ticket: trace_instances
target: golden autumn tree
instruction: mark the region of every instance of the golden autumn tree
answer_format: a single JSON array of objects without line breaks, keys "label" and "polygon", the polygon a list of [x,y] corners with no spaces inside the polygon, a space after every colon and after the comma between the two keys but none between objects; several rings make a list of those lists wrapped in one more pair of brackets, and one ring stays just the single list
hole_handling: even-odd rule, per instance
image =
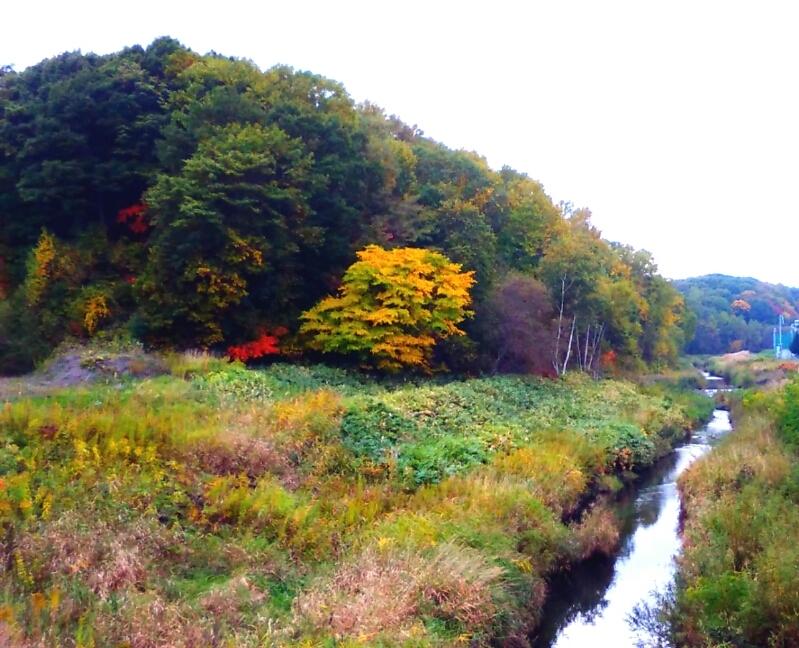
[{"label": "golden autumn tree", "polygon": [[471,302],[470,290],[475,282],[472,272],[463,272],[460,265],[452,262],[440,253],[420,248],[402,248],[387,250],[374,244],[357,253],[358,259],[346,272],[338,295],[327,297],[302,315],[303,323],[301,332],[310,336],[310,346],[317,350],[356,356],[385,370],[396,371],[405,368],[429,369],[432,350],[437,340],[464,333],[456,326],[472,313],[468,309]]},{"label": "golden autumn tree", "polygon": [[40,235],[38,242],[30,254],[27,265],[27,274],[25,286],[25,291],[28,304],[34,307],[41,301],[48,286],[54,278],[58,270],[58,255],[55,237],[44,229]]},{"label": "golden autumn tree", "polygon": [[731,304],[731,308],[735,314],[740,315],[747,319],[751,310],[751,305],[744,299],[739,298],[734,300]]}]

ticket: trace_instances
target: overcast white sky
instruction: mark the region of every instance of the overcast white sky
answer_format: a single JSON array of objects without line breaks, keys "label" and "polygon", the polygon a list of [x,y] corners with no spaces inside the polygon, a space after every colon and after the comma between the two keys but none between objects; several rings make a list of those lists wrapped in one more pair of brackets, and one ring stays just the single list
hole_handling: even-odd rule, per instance
[{"label": "overcast white sky", "polygon": [[169,34],[200,53],[210,50],[251,59],[264,68],[281,62],[342,81],[356,101],[371,100],[451,147],[477,150],[497,169],[505,163],[541,181],[554,199],[589,207],[604,236],[653,251],[663,273],[674,278],[714,272],[755,276],[765,280],[799,286],[797,203],[799,132],[799,3],[784,1],[584,0],[454,2],[439,0],[393,2],[329,0],[241,1],[29,1],[5,3],[0,12],[0,64],[14,64],[17,70],[69,49],[106,53]]}]

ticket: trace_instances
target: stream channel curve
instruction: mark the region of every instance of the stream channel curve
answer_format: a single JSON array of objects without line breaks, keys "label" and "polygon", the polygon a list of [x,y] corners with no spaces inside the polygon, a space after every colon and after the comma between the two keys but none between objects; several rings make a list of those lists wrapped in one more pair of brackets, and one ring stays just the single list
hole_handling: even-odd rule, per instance
[{"label": "stream channel curve", "polygon": [[[646,637],[629,622],[628,618],[638,604],[656,604],[658,594],[663,594],[674,580],[676,569],[675,559],[681,549],[680,522],[681,502],[676,482],[681,473],[711,449],[719,439],[732,430],[729,412],[717,408],[706,425],[693,433],[687,441],[657,463],[643,478],[637,487],[621,497],[614,507],[622,522],[620,548],[616,555],[596,557],[583,562],[554,580],[544,611],[542,624],[531,638],[536,648],[632,647],[649,644]],[[717,388],[704,390],[710,395],[729,390],[723,386],[722,379],[708,374],[704,379]]]}]

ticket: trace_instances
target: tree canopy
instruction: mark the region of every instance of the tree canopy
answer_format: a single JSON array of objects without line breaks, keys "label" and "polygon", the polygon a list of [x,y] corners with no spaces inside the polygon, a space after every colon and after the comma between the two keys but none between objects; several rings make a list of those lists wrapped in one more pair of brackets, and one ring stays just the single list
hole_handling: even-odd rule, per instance
[{"label": "tree canopy", "polygon": [[676,281],[674,285],[682,292],[688,306],[696,317],[695,331],[686,348],[688,352],[702,354],[718,354],[743,348],[756,351],[772,347],[772,331],[781,314],[787,322],[799,318],[799,289],[762,282],[752,278],[736,277],[716,274]]},{"label": "tree canopy", "polygon": [[464,334],[457,325],[472,313],[466,309],[471,301],[469,289],[474,285],[474,272],[462,272],[460,264],[453,263],[440,253],[420,248],[396,248],[388,251],[374,244],[357,253],[358,260],[346,271],[338,296],[328,297],[302,315],[303,322],[300,332],[311,336],[310,347],[324,351],[358,355],[365,361],[373,360],[377,367],[394,371],[407,367],[429,368],[433,347],[438,339]]},{"label": "tree canopy", "polygon": [[[673,361],[693,323],[678,292],[658,274],[649,254],[605,241],[591,223],[589,210],[554,204],[539,182],[510,168],[492,169],[478,153],[450,149],[373,104],[356,105],[339,82],[281,65],[264,71],[248,61],[193,52],[171,38],[160,38],[146,48],[137,46],[106,56],[68,52],[19,72],[5,69],[0,78],[0,371],[29,367],[65,336],[89,337],[127,330],[148,345],[248,350],[271,331],[286,330],[279,343],[263,345],[274,356],[283,348],[347,352],[385,367],[443,365],[474,372],[492,370],[502,347],[492,326],[517,331],[519,339],[540,340],[551,335],[552,348],[547,368],[517,347],[499,366],[534,371],[599,370],[600,359],[612,350],[614,362],[629,366]],[[412,340],[404,349],[379,337],[380,327],[367,327],[368,349],[342,332],[377,317],[383,307],[364,268],[392,268],[394,286],[414,294],[407,278],[432,266],[424,280],[438,285],[462,276],[461,315],[441,315],[432,301],[427,322],[419,313],[395,321]],[[530,318],[510,318],[514,296],[531,300]],[[42,260],[54,249],[58,258],[47,270]],[[748,299],[750,319],[757,316],[759,304]],[[336,335],[322,330],[339,316]]]}]

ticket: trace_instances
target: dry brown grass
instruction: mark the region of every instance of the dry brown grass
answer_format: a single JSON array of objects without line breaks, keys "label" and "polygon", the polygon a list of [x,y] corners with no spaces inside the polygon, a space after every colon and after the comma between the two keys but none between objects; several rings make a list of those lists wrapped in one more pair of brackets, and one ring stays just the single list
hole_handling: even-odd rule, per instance
[{"label": "dry brown grass", "polygon": [[790,470],[790,460],[776,437],[772,422],[764,416],[748,416],[737,428],[734,437],[729,437],[721,442],[713,453],[696,462],[679,480],[680,489],[687,503],[686,509],[693,510],[703,501],[709,502],[718,497],[732,485],[741,485],[755,477],[769,485],[773,485],[782,481]]},{"label": "dry brown grass", "polygon": [[316,630],[331,633],[338,638],[356,637],[367,638],[383,633],[395,638],[410,637],[416,632],[414,625],[420,613],[427,612],[433,616],[460,622],[476,632],[490,625],[496,613],[494,590],[503,574],[503,570],[487,563],[477,552],[447,543],[428,552],[369,548],[347,563],[338,568],[331,578],[318,584],[300,596],[295,605],[295,620],[298,625],[309,625]]},{"label": "dry brown grass", "polygon": [[15,629],[5,621],[0,621],[0,648],[35,648],[35,644],[30,643],[25,641]]},{"label": "dry brown grass", "polygon": [[241,624],[244,619],[244,612],[246,608],[262,603],[267,596],[257,588],[244,576],[238,576],[208,592],[200,600],[200,604],[204,611],[212,617],[216,623],[223,622],[235,627]]},{"label": "dry brown grass", "polygon": [[597,506],[586,512],[579,524],[573,527],[576,546],[576,554],[579,559],[585,559],[597,553],[610,555],[618,548],[620,535],[618,520],[611,510],[602,506]]},{"label": "dry brown grass", "polygon": [[245,473],[250,479],[256,479],[268,473],[276,475],[286,486],[297,487],[297,477],[285,453],[279,452],[270,440],[253,435],[245,429],[226,429],[215,436],[199,440],[186,448],[181,459],[205,472],[217,475],[233,475]]},{"label": "dry brown grass", "polygon": [[26,535],[21,538],[17,549],[26,565],[37,565],[39,579],[44,580],[55,574],[80,579],[101,599],[106,600],[113,593],[130,589],[143,588],[148,578],[172,560],[181,546],[180,537],[154,520],[141,518],[131,525],[113,525],[100,519],[93,519],[90,511],[79,513],[69,513],[54,521],[40,535]]},{"label": "dry brown grass", "polygon": [[249,407],[223,413],[219,422],[220,431],[210,434],[204,433],[194,437],[179,450],[178,459],[202,471],[217,475],[236,475],[245,474],[253,481],[269,473],[276,476],[285,487],[294,490],[301,485],[304,477],[297,468],[304,459],[318,471],[336,458],[325,456],[335,452],[340,446],[331,442],[331,437],[337,437],[338,427],[343,410],[340,396],[327,389],[301,397],[276,403],[270,407]]},{"label": "dry brown grass", "polygon": [[182,604],[167,601],[160,597],[151,595],[133,596],[126,598],[116,614],[99,616],[95,621],[93,629],[96,636],[102,637],[110,645],[134,648],[206,648],[220,645],[219,638],[212,624],[196,615]]},{"label": "dry brown grass", "polygon": [[717,358],[716,361],[723,365],[731,365],[751,361],[755,356],[753,353],[747,350],[743,350],[737,352],[725,354]]}]

